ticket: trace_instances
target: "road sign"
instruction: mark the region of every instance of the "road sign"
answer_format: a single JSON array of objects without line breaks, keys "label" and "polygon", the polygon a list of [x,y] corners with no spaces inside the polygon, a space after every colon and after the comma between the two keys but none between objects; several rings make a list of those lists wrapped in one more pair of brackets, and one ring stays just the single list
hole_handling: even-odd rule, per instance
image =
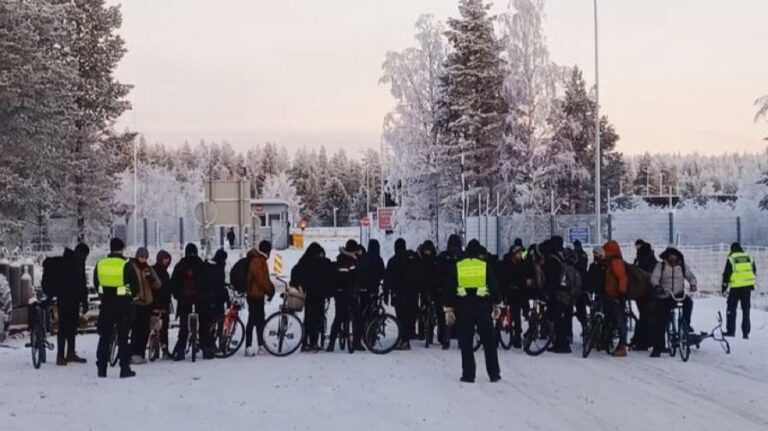
[{"label": "road sign", "polygon": [[214,224],[217,220],[218,216],[218,209],[214,202],[200,202],[195,206],[194,213],[195,218],[198,224],[202,225],[207,226]]},{"label": "road sign", "polygon": [[568,243],[571,244],[578,240],[583,244],[590,244],[590,227],[568,227]]},{"label": "road sign", "polygon": [[378,226],[379,230],[385,230],[389,231],[394,229],[394,216],[396,209],[395,207],[379,207],[377,211]]},{"label": "road sign", "polygon": [[363,217],[361,221],[361,225],[364,227],[369,227],[370,225],[370,219],[367,217]]}]

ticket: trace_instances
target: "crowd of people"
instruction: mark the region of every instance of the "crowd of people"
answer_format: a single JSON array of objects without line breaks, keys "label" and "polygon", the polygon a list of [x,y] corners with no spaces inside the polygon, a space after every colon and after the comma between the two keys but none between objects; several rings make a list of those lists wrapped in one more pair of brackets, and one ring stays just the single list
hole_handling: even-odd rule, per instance
[{"label": "crowd of people", "polygon": [[[402,237],[394,243],[394,255],[384,264],[379,242],[371,239],[366,247],[350,239],[332,262],[318,243],[311,243],[291,272],[290,285],[303,291],[306,298],[302,352],[321,351],[319,340],[327,301],[333,300],[335,311],[326,350],[334,351],[344,322],[353,319],[355,328],[363,328],[363,311],[380,296],[393,307],[402,327],[398,350],[410,350],[412,340],[433,337],[446,351],[457,338],[462,352],[462,381],[475,381],[474,338],[477,331],[484,348],[487,372],[492,382],[501,379],[493,321],[499,318],[503,304],[509,305],[515,329],[529,316],[531,299],[544,300],[554,328],[552,352],[570,354],[574,336],[574,318],[585,328],[590,308],[599,304],[618,329],[618,345],[612,356],[625,357],[628,351],[651,351],[651,357],[659,357],[666,349],[665,333],[674,301],[683,300],[683,318],[690,324],[694,301],[684,292],[697,292],[697,279],[678,248],[668,247],[657,257],[650,244],[637,240],[635,262],[626,263],[616,241],[593,248],[591,261],[579,240],[567,245],[559,235],[527,247],[518,238],[503,257],[493,256],[474,239],[464,249],[460,236],[452,235],[441,253],[429,239],[410,250]],[[164,358],[184,361],[189,327],[181,322],[175,346],[170,350],[168,332],[172,314],[184,323],[193,309],[199,316],[199,343],[205,360],[215,356],[209,324],[224,312],[230,300],[226,270],[227,252],[219,249],[211,259],[204,262],[194,244],[187,244],[183,257],[169,274],[172,256],[162,249],[151,266],[147,249],[139,248],[132,259],[124,256],[125,243],[116,237],[110,243],[110,254],[97,262],[92,279],[101,299],[98,326],[97,368],[99,377],[106,377],[113,333],[117,331],[121,378],[136,375],[130,366],[144,363],[152,313],[159,313],[163,318],[161,341]],[[87,362],[75,352],[75,336],[80,308],[87,310],[85,262],[90,250],[82,243],[73,250],[66,249],[63,258],[68,270],[59,274],[60,286],[56,293],[60,319],[57,365]],[[271,301],[276,292],[267,265],[272,246],[264,241],[248,252],[243,274],[249,314],[246,329],[246,356],[254,356],[253,333],[256,329],[258,348],[262,351],[265,301]],[[755,287],[756,265],[737,242],[732,245],[723,274],[723,294],[728,290],[726,336],[735,335],[737,306],[742,305],[742,337],[748,338],[750,330],[750,293]],[[629,299],[636,301],[639,317],[632,340],[627,340],[626,303]],[[419,313],[432,310],[437,318],[435,333],[419,326]],[[354,333],[354,350],[365,350],[360,333]],[[522,347],[522,332],[514,331],[511,345]]]}]

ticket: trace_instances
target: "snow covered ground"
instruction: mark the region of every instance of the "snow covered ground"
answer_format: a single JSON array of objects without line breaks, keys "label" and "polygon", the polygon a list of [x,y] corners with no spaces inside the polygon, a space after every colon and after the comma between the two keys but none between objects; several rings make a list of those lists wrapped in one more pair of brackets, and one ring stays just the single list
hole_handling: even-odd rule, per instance
[{"label": "snow covered ground", "polygon": [[[78,351],[89,359],[88,365],[60,367],[47,363],[39,371],[32,368],[28,349],[0,348],[0,429],[8,431],[51,428],[62,430],[209,429],[228,429],[351,430],[418,429],[422,430],[509,429],[560,430],[567,429],[620,430],[763,430],[768,429],[768,312],[753,311],[753,333],[752,340],[732,339],[733,354],[726,356],[719,346],[708,339],[686,364],[675,358],[650,359],[646,353],[631,353],[628,359],[613,359],[600,352],[584,360],[577,354],[561,356],[547,353],[533,359],[520,351],[500,351],[503,380],[497,384],[489,384],[482,365],[482,352],[477,354],[479,368],[477,384],[460,384],[460,354],[455,346],[448,352],[416,346],[413,351],[380,356],[364,353],[299,353],[287,358],[263,356],[248,359],[239,354],[231,359],[180,363],[163,361],[135,367],[138,377],[121,381],[113,368],[108,379],[97,379],[94,362],[96,335],[80,336]],[[693,326],[702,330],[713,325],[717,309],[723,309],[723,298],[697,299]],[[11,341],[12,346],[21,347],[24,340]]]}]

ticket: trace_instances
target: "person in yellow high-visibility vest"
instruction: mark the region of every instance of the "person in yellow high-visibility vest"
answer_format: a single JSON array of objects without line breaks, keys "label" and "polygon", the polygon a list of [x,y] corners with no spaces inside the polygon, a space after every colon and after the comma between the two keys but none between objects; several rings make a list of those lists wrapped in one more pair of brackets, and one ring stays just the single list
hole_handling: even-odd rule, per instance
[{"label": "person in yellow high-visibility vest", "polygon": [[751,295],[752,290],[754,290],[756,282],[756,266],[752,257],[748,254],[744,252],[740,244],[737,242],[731,245],[731,250],[726,262],[725,269],[723,275],[723,283],[722,290],[724,294],[730,289],[727,299],[727,303],[726,336],[734,337],[735,332],[737,308],[740,303],[742,311],[742,333],[744,339],[748,339],[751,327],[750,319]]},{"label": "person in yellow high-visibility vest", "polygon": [[478,241],[473,240],[468,243],[465,254],[454,266],[452,276],[452,287],[446,299],[445,316],[447,325],[457,324],[458,328],[459,343],[462,355],[462,382],[474,383],[476,370],[473,341],[476,328],[484,348],[486,367],[491,383],[501,380],[497,351],[497,345],[492,319],[498,318],[501,312],[497,284],[492,268],[485,259],[486,254]]},{"label": "person in yellow high-visibility vest", "polygon": [[130,353],[128,343],[128,336],[131,325],[131,308],[133,300],[139,293],[139,282],[132,266],[128,264],[128,260],[123,255],[125,245],[123,241],[114,237],[110,242],[110,254],[105,258],[99,261],[94,268],[94,284],[99,294],[101,301],[97,326],[99,335],[99,340],[97,350],[97,360],[98,376],[102,378],[106,377],[111,353],[110,345],[115,329],[118,334],[118,350],[121,378],[134,377],[135,373],[130,369]]}]

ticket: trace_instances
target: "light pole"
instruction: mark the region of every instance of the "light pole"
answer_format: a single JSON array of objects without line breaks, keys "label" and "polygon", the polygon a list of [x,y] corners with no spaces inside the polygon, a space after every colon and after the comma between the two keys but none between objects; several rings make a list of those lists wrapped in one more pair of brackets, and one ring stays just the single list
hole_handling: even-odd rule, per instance
[{"label": "light pole", "polygon": [[138,244],[138,201],[138,183],[137,166],[138,146],[137,141],[138,140],[134,139],[133,152],[133,193],[134,207],[133,214],[134,244]]},{"label": "light pole", "polygon": [[338,209],[339,208],[335,207],[333,209],[333,219],[334,233],[334,237],[338,236],[337,235],[337,215]]},{"label": "light pole", "polygon": [[598,15],[597,0],[594,0],[595,52],[595,93],[596,97],[595,110],[595,217],[596,231],[595,236],[596,244],[602,243],[601,232],[601,161],[600,138],[600,116],[599,93],[599,68],[598,45]]}]

